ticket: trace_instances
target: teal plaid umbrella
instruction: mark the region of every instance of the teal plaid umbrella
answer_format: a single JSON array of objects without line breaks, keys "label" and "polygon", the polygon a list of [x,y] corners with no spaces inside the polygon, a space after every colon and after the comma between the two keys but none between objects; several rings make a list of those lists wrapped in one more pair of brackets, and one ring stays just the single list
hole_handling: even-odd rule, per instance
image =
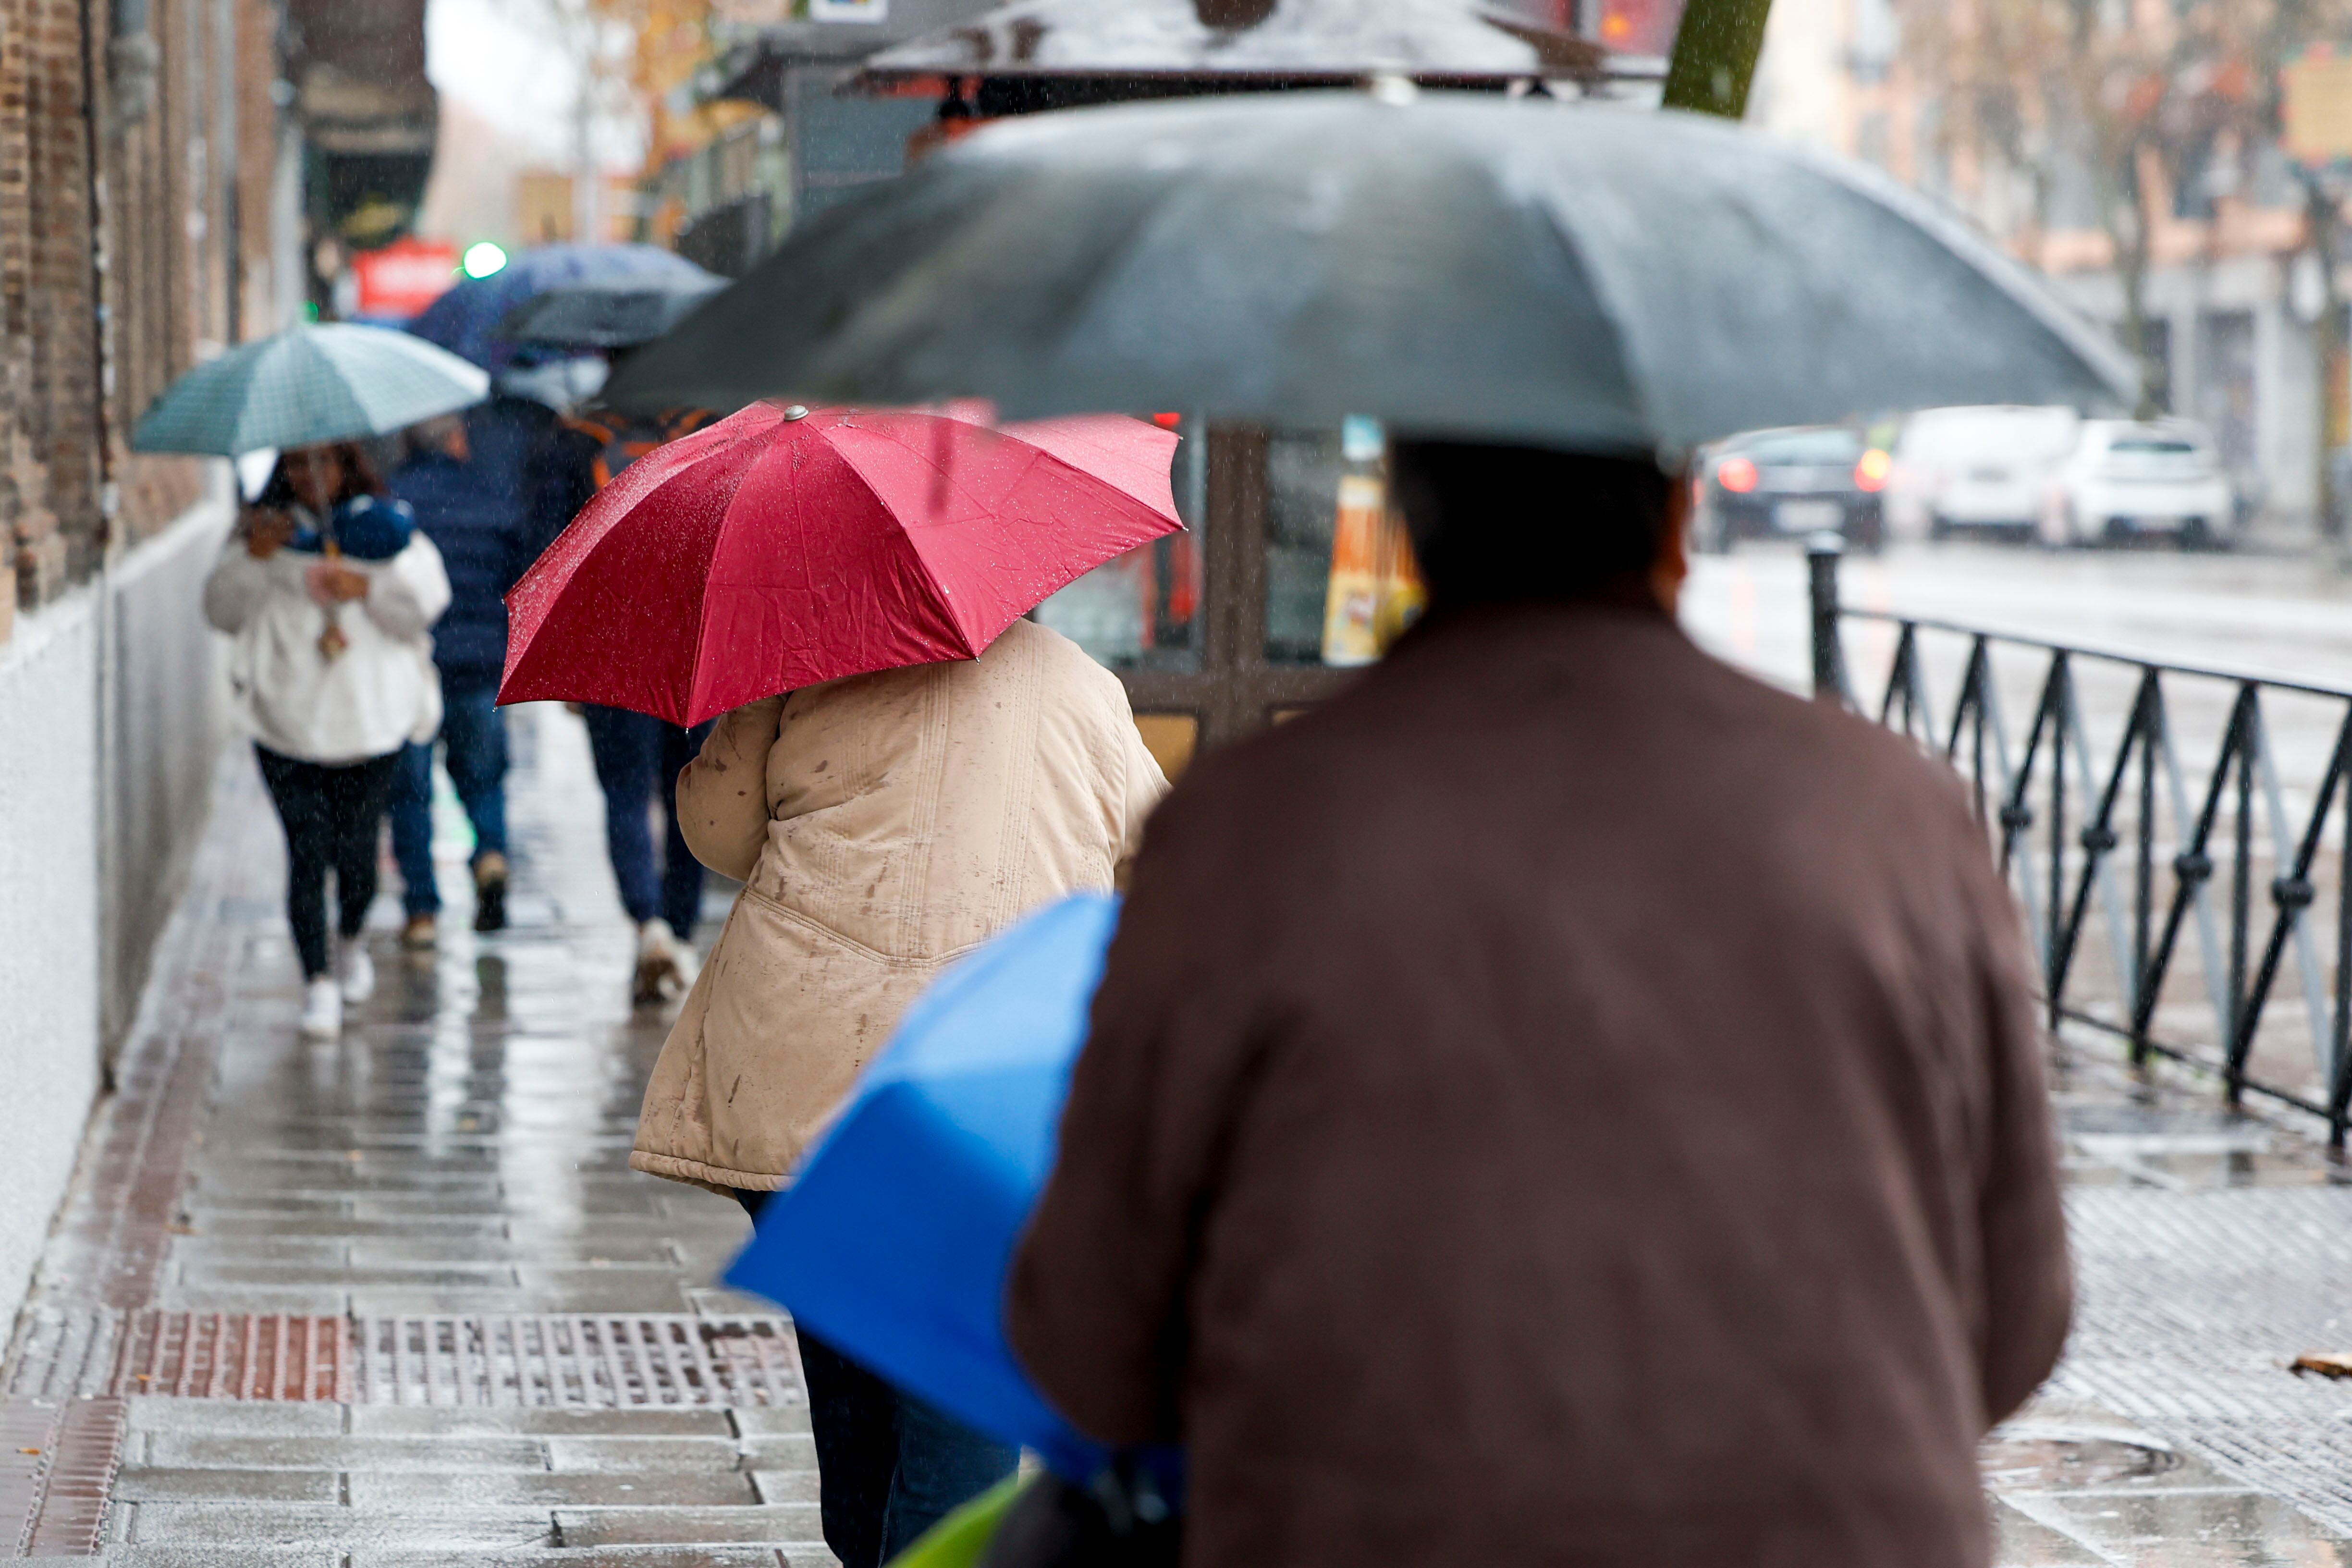
[{"label": "teal plaid umbrella", "polygon": [[302,325],[234,350],[184,374],[151,405],[136,428],[131,445],[138,451],[234,456],[267,448],[289,448],[385,434],[480,402],[488,393],[488,374],[454,354],[404,332],[362,324]]}]

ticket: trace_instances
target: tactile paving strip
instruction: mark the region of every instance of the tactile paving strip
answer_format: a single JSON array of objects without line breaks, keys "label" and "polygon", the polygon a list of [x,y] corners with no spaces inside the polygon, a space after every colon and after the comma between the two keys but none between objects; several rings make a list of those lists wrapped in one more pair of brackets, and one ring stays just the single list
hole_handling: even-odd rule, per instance
[{"label": "tactile paving strip", "polygon": [[15,1400],[0,1402],[0,1525],[19,1521],[14,1542],[0,1535],[1,1554],[24,1557],[90,1556],[99,1551],[108,1500],[119,1464],[126,1423],[125,1405],[120,1399],[93,1399],[53,1404]]},{"label": "tactile paving strip", "polygon": [[784,1405],[801,1401],[800,1368],[788,1317],[617,1314],[330,1318],[93,1310],[28,1314],[10,1363],[9,1398],[51,1402],[130,1395],[423,1405],[600,1408]]}]

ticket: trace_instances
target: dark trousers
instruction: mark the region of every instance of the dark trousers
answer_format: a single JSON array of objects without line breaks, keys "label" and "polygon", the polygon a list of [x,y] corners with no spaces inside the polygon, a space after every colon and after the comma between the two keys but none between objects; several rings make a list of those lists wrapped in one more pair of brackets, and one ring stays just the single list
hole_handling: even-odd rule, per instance
[{"label": "dark trousers", "polygon": [[[820,1474],[820,1512],[824,1541],[845,1568],[877,1568],[904,1551],[950,1512],[1013,1475],[1018,1463],[1017,1451],[893,1386],[802,1328],[796,1328]],[[755,1219],[771,1194],[738,1192],[738,1198]]]},{"label": "dark trousers", "polygon": [[256,745],[260,770],[285,831],[289,852],[288,913],[306,980],[327,974],[331,969],[325,907],[325,883],[330,868],[335,874],[340,930],[346,938],[359,934],[377,889],[379,837],[398,752],[347,766],[324,766],[287,757]]},{"label": "dark trousers", "polygon": [[[497,678],[443,673],[445,713],[440,737],[449,775],[475,831],[474,862],[489,853],[508,853],[504,783],[509,762],[505,717],[496,705]],[[402,752],[389,802],[394,852],[403,878],[404,910],[410,916],[437,913],[441,906],[432,857],[432,744],[411,744]]]},{"label": "dark trousers", "polygon": [[[698,918],[705,872],[688,847],[677,823],[676,782],[677,774],[698,753],[713,721],[689,730],[634,711],[590,705],[583,711],[598,780],[605,798],[605,825],[608,853],[626,912],[638,923],[661,916],[682,939],[690,936]],[[659,798],[667,825],[661,861],[657,868],[648,809]]]}]

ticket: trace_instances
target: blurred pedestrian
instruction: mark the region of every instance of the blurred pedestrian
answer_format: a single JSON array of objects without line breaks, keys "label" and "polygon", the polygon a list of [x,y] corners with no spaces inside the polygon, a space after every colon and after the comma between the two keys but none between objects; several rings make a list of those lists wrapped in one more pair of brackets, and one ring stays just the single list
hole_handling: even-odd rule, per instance
[{"label": "blurred pedestrian", "polygon": [[[539,403],[501,394],[466,414],[442,416],[407,433],[407,458],[390,479],[391,493],[409,506],[445,562],[452,590],[451,606],[434,628],[434,657],[440,677],[446,710],[439,738],[450,777],[475,835],[470,867],[475,890],[474,929],[491,932],[504,928],[509,868],[504,788],[509,756],[505,717],[496,704],[508,639],[505,595],[534,557],[523,473],[529,457],[552,426],[554,415]],[[394,850],[404,879],[404,944],[415,950],[433,946],[441,903],[432,854],[433,742],[407,747],[394,777],[390,809]]]},{"label": "blurred pedestrian", "polygon": [[[361,447],[346,442],[284,453],[258,499],[245,510],[205,586],[205,610],[213,626],[232,636],[231,686],[289,842],[288,911],[306,983],[300,1028],[310,1038],[337,1036],[345,1003],[363,1002],[374,988],[373,966],[360,937],[376,890],[380,834],[394,773],[404,746],[436,731],[441,709],[428,630],[449,601],[449,586],[438,552],[403,503],[388,499]],[[335,880],[339,941],[331,946],[325,900],[330,871]]]},{"label": "blurred pedestrian", "polygon": [[[1063,636],[1018,619],[978,658],[846,677],[726,713],[677,785],[681,827],[697,856],[745,885],[651,1075],[631,1166],[734,1194],[755,1215],[829,1120],[912,1000],[948,963],[1032,909],[1069,892],[1114,887],[1166,782],[1138,735],[1121,684]],[[872,1568],[903,1550],[947,1512],[1013,1472],[1014,1451],[877,1378],[802,1329],[798,1337],[809,1386],[825,1540],[845,1568]]]},{"label": "blurred pedestrian", "polygon": [[1685,490],[1647,461],[1408,442],[1394,464],[1431,609],[1386,661],[1326,707],[1199,762],[1151,823],[1066,1105],[1057,1165],[1014,1265],[1007,1317],[1017,1352],[1058,1408],[1106,1443],[1182,1443],[1190,1468],[1184,1562],[1204,1568],[1334,1564],[1983,1568],[1990,1556],[1976,1444],[2050,1372],[2067,1328],[2071,1289],[2038,1038],[2016,911],[1956,783],[1896,735],[1758,684],[1699,652],[1675,626]]},{"label": "blurred pedestrian", "polygon": [[[698,972],[691,945],[706,876],[679,831],[674,782],[711,730],[708,723],[689,729],[626,710],[589,705],[583,708],[598,782],[604,797],[606,846],[624,906],[639,931],[633,994],[639,1005],[654,1005],[684,995]],[[592,406],[562,417],[535,452],[530,467],[534,559],[600,490],[637,458],[709,421],[708,412],[693,410],[642,418]],[[656,852],[650,815],[657,800],[665,820],[662,846]]]}]

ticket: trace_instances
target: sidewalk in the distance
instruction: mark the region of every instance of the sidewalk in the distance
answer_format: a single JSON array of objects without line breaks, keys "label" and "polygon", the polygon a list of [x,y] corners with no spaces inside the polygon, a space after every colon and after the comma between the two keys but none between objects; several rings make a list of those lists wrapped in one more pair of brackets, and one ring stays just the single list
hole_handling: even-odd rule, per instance
[{"label": "sidewalk in the distance", "polygon": [[[733,1205],[625,1169],[640,1090],[664,1026],[627,1007],[630,941],[604,865],[600,807],[577,721],[541,710],[518,720],[516,927],[495,939],[470,934],[460,825],[442,802],[448,910],[440,952],[418,963],[396,949],[392,900],[377,910],[381,989],[337,1046],[296,1040],[297,982],[279,907],[282,850],[246,757],[233,757],[188,898],[160,955],[153,984],[0,1380],[0,1554],[147,1566],[386,1568],[560,1562],[656,1568],[822,1565],[804,1403],[783,1320],[708,1284],[745,1229]],[[2284,1363],[2309,1349],[2352,1350],[2352,1185],[2296,1129],[2221,1112],[2210,1089],[2142,1086],[2096,1048],[2067,1049],[2059,1079],[2083,1306],[2066,1364],[2045,1394],[1985,1450],[2004,1568],[2095,1563],[2352,1565],[2352,1386],[2293,1377]]]},{"label": "sidewalk in the distance", "polygon": [[628,1006],[633,944],[604,865],[600,807],[578,721],[544,709],[518,715],[512,930],[492,938],[472,934],[462,821],[441,801],[445,934],[437,955],[402,953],[393,898],[379,903],[373,945],[382,984],[337,1045],[306,1046],[295,1037],[298,982],[279,904],[283,854],[247,755],[230,758],[212,828],[124,1062],[123,1088],[95,1128],[0,1387],[0,1552],[135,1563],[377,1568],[549,1561],[653,1568],[829,1563],[816,1529],[813,1454],[789,1332],[770,1308],[709,1287],[747,1228],[735,1205],[625,1169],[640,1090],[666,1025]]}]

